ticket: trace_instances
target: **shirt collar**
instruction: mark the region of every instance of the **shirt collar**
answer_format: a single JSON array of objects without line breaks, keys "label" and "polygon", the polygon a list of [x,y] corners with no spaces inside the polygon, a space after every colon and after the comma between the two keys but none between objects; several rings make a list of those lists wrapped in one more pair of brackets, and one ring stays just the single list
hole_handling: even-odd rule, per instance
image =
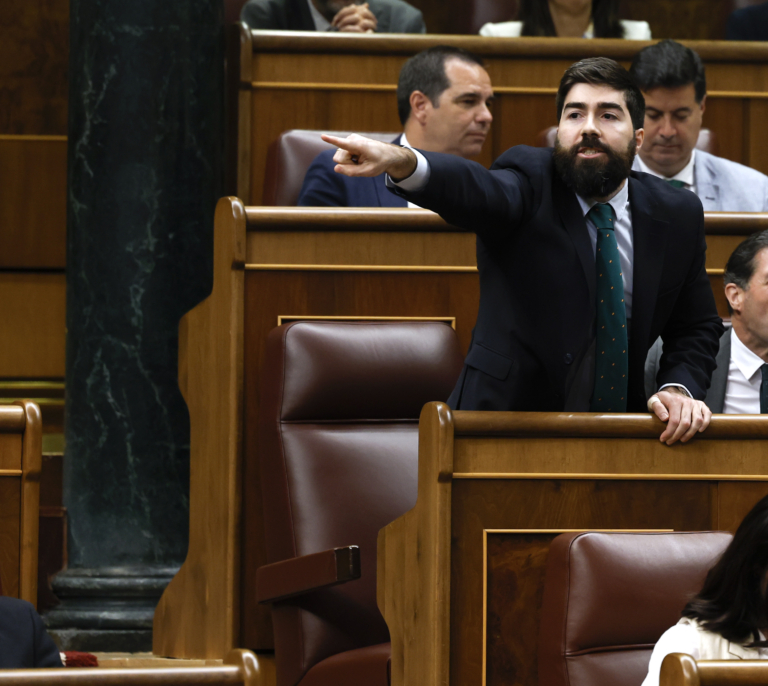
[{"label": "shirt collar", "polygon": [[[629,200],[628,191],[630,180],[626,179],[623,188],[607,202],[613,207],[615,213],[617,222],[622,221],[627,212]],[[576,195],[583,213],[585,217],[593,206],[599,203],[595,201],[589,201],[578,195]]]},{"label": "shirt collar", "polygon": [[406,135],[404,131],[401,135],[400,141],[400,145],[403,147],[412,148],[406,137]]},{"label": "shirt collar", "polygon": [[330,22],[318,11],[311,0],[307,0],[316,31],[321,32],[328,31],[331,26]]},{"label": "shirt collar", "polygon": [[691,157],[688,163],[682,170],[672,177],[667,177],[662,174],[656,172],[649,167],[638,154],[637,159],[640,167],[640,171],[650,174],[658,178],[669,180],[678,180],[683,182],[689,187],[693,186],[695,182],[694,173],[694,169],[696,154],[695,148],[692,152]]},{"label": "shirt collar", "polygon": [[737,367],[748,381],[756,374],[765,363],[763,359],[750,350],[739,338],[734,328],[731,328],[731,358]]}]

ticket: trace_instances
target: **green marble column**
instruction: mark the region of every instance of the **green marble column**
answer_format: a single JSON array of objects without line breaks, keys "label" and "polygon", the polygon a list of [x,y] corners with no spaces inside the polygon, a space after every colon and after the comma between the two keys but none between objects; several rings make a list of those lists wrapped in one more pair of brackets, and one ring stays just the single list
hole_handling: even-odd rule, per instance
[{"label": "green marble column", "polygon": [[69,519],[69,567],[53,584],[63,603],[46,615],[46,621],[65,648],[91,650],[150,650],[152,613],[163,589],[185,557],[188,536],[189,418],[177,382],[177,333],[180,316],[205,297],[211,288],[213,213],[223,182],[224,79],[223,0],[71,0],[70,17],[67,303],[66,436],[64,497]]}]

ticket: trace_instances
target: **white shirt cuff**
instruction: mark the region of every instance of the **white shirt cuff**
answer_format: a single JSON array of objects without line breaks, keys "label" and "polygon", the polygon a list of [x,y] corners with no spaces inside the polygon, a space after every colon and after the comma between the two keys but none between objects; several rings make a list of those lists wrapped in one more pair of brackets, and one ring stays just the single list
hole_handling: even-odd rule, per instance
[{"label": "white shirt cuff", "polygon": [[415,153],[417,160],[417,166],[414,172],[408,177],[396,183],[387,173],[385,180],[386,185],[389,187],[395,186],[407,192],[417,192],[422,190],[427,184],[430,174],[430,169],[429,164],[425,157],[417,150],[409,147]]},{"label": "white shirt cuff", "polygon": [[658,390],[659,391],[663,390],[664,388],[671,387],[676,387],[682,389],[687,394],[689,398],[693,397],[689,390],[684,385],[680,384],[668,383],[670,384],[665,384],[661,386]]}]

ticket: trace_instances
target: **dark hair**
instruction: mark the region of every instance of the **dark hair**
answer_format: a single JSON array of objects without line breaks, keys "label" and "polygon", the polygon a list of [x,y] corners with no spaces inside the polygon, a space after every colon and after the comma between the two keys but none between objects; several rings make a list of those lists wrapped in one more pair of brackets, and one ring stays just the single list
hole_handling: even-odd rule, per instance
[{"label": "dark hair", "polygon": [[635,130],[643,127],[645,112],[645,102],[641,92],[624,67],[614,60],[604,57],[597,57],[584,59],[572,65],[566,71],[561,79],[556,98],[557,120],[560,121],[566,98],[572,87],[577,84],[582,83],[609,87],[623,93],[628,110]]},{"label": "dark hair", "polygon": [[482,59],[460,48],[450,46],[438,45],[418,53],[406,62],[400,72],[397,89],[398,112],[402,125],[406,123],[411,113],[410,96],[412,92],[419,91],[429,98],[433,105],[437,106],[440,95],[451,86],[445,72],[445,62],[450,59],[458,59],[468,63],[484,66]]},{"label": "dark hair", "polygon": [[[545,0],[521,0],[517,18],[523,22],[521,36],[556,36],[555,26],[549,8],[549,2]],[[595,38],[623,38],[624,32],[618,17],[619,0],[592,0],[592,18]]]},{"label": "dark hair", "polygon": [[694,85],[696,103],[701,103],[706,94],[706,80],[704,63],[696,52],[673,40],[667,39],[647,47],[636,53],[630,68],[630,73],[642,91],[647,92],[656,88],[676,88],[690,84]]},{"label": "dark hair", "polygon": [[739,526],[732,541],[719,560],[708,572],[702,589],[684,608],[681,616],[697,620],[708,631],[718,633],[729,641],[744,643],[751,638],[754,646],[766,646],[768,642],[760,641],[758,633],[766,618],[766,590],[764,581],[768,567],[768,496],[764,496],[749,512]]},{"label": "dark hair", "polygon": [[[724,285],[733,283],[743,290],[747,290],[755,269],[755,258],[761,250],[768,248],[768,229],[751,235],[739,244],[728,259],[724,272]],[[732,315],[733,311],[728,301],[728,309]]]}]

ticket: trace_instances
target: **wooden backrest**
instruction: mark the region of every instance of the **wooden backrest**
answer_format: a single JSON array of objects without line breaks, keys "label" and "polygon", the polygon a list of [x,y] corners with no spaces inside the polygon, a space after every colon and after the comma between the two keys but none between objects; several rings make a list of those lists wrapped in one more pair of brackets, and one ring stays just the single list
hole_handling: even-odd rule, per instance
[{"label": "wooden backrest", "polygon": [[19,401],[11,405],[0,406],[0,541],[0,582],[3,594],[23,599],[35,604],[37,600],[37,574],[39,507],[39,482],[42,459],[42,421],[39,406],[29,401]]},{"label": "wooden backrest", "polygon": [[0,670],[0,683],[4,686],[187,686],[191,684],[198,686],[263,686],[263,678],[258,660],[252,652],[245,650],[233,650],[226,657],[222,666],[187,667],[129,668],[77,668]]},{"label": "wooden backrest", "polygon": [[666,656],[662,663],[659,682],[659,686],[756,686],[768,683],[768,661],[752,660],[735,660],[697,661],[689,655],[680,653],[674,653]]}]

